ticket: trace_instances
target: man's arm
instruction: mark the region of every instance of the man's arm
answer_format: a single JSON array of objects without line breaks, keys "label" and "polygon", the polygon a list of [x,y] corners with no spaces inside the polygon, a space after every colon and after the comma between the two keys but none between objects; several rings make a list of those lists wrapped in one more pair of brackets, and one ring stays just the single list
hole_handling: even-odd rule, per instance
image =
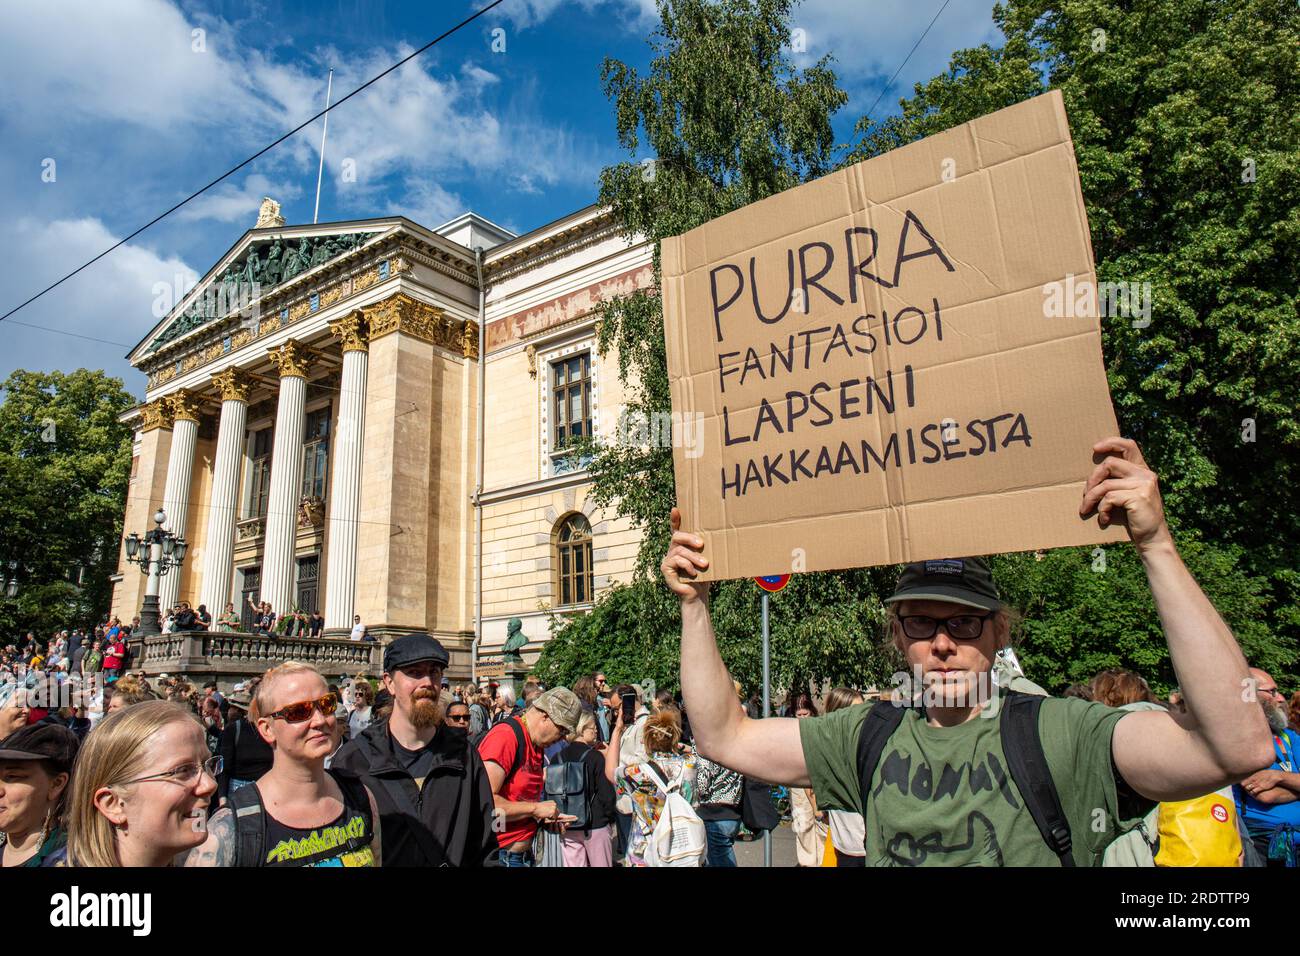
[{"label": "man's arm", "polygon": [[202,844],[188,853],[183,865],[187,867],[227,867],[234,866],[235,859],[236,837],[233,812],[226,808],[217,811],[207,822],[208,839]]},{"label": "man's arm", "polygon": [[1170,650],[1171,659],[1191,718],[1180,726],[1168,714],[1153,711],[1129,713],[1117,722],[1111,744],[1115,763],[1125,780],[1144,797],[1164,801],[1189,799],[1231,784],[1274,761],[1267,725],[1260,706],[1246,689],[1251,687],[1245,660],[1232,634],[1179,557],[1165,519],[1156,475],[1148,468],[1135,442],[1114,437],[1094,445],[1094,452],[1105,457],[1089,477],[1079,512],[1084,518],[1096,510],[1102,527],[1117,522],[1125,525],[1143,563]]},{"label": "man's arm", "polygon": [[707,603],[709,584],[692,581],[709,563],[703,555],[703,538],[680,530],[680,512],[674,507],[671,517],[673,534],[671,546],[660,567],[669,588],[680,597],[682,618],[681,674],[683,698],[691,718],[691,729],[700,754],[729,769],[774,783],[807,787],[810,783],[796,718],[749,719],[737,709],[732,681],[718,650]]},{"label": "man's arm", "polygon": [[500,792],[507,775],[506,770],[494,761],[487,758],[484,762],[493,796],[495,811],[509,821],[532,818],[542,823],[557,818],[558,809],[554,801],[529,802],[508,800],[501,796]]}]

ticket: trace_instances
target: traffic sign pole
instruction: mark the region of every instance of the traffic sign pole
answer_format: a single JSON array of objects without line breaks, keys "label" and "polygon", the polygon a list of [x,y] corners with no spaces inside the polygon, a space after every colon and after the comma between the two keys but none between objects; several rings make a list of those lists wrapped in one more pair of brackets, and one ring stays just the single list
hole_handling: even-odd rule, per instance
[{"label": "traffic sign pole", "polygon": [[[764,589],[762,597],[762,713],[764,718],[771,717],[770,696],[770,653],[769,630],[769,606],[770,594]],[[763,866],[770,868],[772,864],[771,830],[764,832],[763,859]]]}]

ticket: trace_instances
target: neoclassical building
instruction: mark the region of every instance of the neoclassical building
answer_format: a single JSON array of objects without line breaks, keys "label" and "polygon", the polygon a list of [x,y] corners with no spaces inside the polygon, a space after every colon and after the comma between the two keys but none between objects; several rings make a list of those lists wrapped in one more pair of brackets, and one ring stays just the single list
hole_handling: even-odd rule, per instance
[{"label": "neoclassical building", "polygon": [[[625,522],[594,507],[583,463],[563,446],[572,435],[613,435],[623,402],[615,357],[597,355],[594,327],[598,302],[651,284],[651,248],[622,238],[603,209],[592,206],[519,237],[470,212],[434,231],[401,217],[290,227],[264,202],[262,217],[128,355],[147,378],[146,401],[125,417],[136,430],[124,532],[145,532],[159,506],[191,547],[182,568],[162,578],[160,604],[205,604],[215,618],[230,601],[249,619],[249,601],[268,600],[277,614],[293,607],[324,612],[328,636],[349,631],[355,613],[380,638],[427,629],[452,650],[451,677],[469,677],[477,624],[481,629],[480,653],[499,651],[510,618],[522,619],[531,662],[548,636],[549,611],[581,612],[612,582],[629,578],[639,537]],[[128,621],[142,606],[146,580],[121,553],[111,612]]]}]

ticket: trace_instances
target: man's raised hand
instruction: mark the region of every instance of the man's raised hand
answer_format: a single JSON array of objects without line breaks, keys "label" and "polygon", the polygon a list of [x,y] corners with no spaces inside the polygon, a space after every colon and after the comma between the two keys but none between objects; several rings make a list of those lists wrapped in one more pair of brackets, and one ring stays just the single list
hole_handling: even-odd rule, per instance
[{"label": "man's raised hand", "polygon": [[709,588],[708,582],[697,582],[693,580],[701,570],[707,569],[709,563],[702,553],[704,542],[700,536],[681,531],[681,518],[679,510],[675,506],[671,512],[672,537],[670,547],[661,564],[661,572],[668,587],[685,603],[706,598]]},{"label": "man's raised hand", "polygon": [[1096,511],[1102,528],[1116,522],[1127,527],[1132,541],[1140,550],[1172,539],[1167,528],[1156,474],[1148,468],[1136,443],[1130,439],[1108,438],[1093,445],[1094,454],[1104,456],[1088,478],[1080,508],[1080,515],[1086,517]]}]

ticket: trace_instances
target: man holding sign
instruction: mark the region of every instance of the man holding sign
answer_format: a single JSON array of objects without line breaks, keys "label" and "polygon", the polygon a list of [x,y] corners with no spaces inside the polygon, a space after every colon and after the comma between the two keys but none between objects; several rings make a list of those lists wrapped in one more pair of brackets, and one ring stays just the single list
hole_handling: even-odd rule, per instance
[{"label": "man holding sign", "polygon": [[[674,508],[672,543],[660,570],[682,604],[682,687],[700,754],[731,769],[790,786],[815,787],[819,806],[865,814],[867,865],[1099,865],[1105,845],[1141,820],[1153,802],[1190,799],[1240,780],[1273,761],[1259,707],[1250,699],[1247,666],[1233,636],[1181,561],[1164,517],[1157,481],[1133,441],[1111,437],[1093,448],[1101,460],[1087,481],[1078,514],[1126,529],[1143,562],[1187,704],[1188,718],[1177,722],[1169,712],[1126,712],[1075,699],[1042,698],[1028,735],[1007,732],[1012,695],[984,695],[997,651],[1009,643],[1008,619],[982,561],[961,558],[909,564],[889,605],[894,643],[922,678],[923,711],[899,705],[888,737],[870,729],[880,717],[864,705],[805,720],[745,718],[732,705],[731,681],[717,649],[707,604],[709,584],[693,580],[710,567],[701,537],[680,529],[680,515]],[[1023,768],[1037,741],[1045,758],[1047,774]],[[1035,797],[1023,783],[1052,792]]]}]

